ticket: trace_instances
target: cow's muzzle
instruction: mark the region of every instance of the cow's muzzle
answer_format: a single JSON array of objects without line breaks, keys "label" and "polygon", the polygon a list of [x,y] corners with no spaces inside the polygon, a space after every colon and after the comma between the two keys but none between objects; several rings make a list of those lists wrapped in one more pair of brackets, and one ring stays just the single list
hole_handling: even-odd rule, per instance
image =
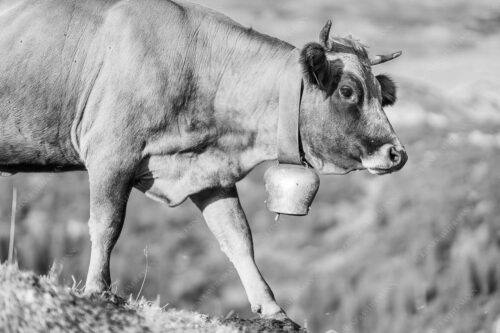
[{"label": "cow's muzzle", "polygon": [[385,174],[397,171],[401,169],[405,164],[407,162],[408,158],[407,154],[403,146],[399,144],[385,144],[379,148],[376,152],[364,158],[361,158],[364,169],[365,168],[371,173],[379,175]]},{"label": "cow's muzzle", "polygon": [[391,171],[397,171],[401,169],[406,163],[408,159],[408,156],[403,146],[399,145],[394,145],[389,148],[389,149],[388,153],[390,161],[392,162]]}]

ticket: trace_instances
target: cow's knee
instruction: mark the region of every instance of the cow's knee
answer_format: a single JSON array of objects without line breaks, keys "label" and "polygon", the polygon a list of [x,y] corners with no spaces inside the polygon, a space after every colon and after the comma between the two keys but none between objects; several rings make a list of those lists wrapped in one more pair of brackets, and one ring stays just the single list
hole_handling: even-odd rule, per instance
[{"label": "cow's knee", "polygon": [[226,254],[226,255],[232,262],[237,261],[244,259],[249,259],[253,258],[253,250],[251,244],[247,242],[242,242],[240,237],[230,236],[219,236],[218,239],[220,248],[222,252]]}]

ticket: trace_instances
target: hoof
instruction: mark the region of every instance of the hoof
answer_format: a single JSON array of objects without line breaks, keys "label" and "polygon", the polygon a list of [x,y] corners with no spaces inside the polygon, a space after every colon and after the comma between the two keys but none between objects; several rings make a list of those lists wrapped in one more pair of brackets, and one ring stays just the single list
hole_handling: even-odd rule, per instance
[{"label": "hoof", "polygon": [[269,315],[261,314],[261,318],[264,319],[276,320],[283,321],[290,320],[285,312],[281,309],[280,310],[280,311]]},{"label": "hoof", "polygon": [[287,316],[286,314],[277,304],[273,302],[274,303],[269,303],[265,305],[259,305],[253,306],[251,307],[252,311],[253,312],[259,314],[260,318],[265,319],[271,319],[282,320],[288,317]]},{"label": "hoof", "polygon": [[101,291],[95,290],[88,290],[86,289],[83,294],[89,299],[91,300],[95,300],[104,301],[104,302],[113,304],[118,306],[123,305],[127,303],[126,299],[120,296],[115,294],[108,290]]}]

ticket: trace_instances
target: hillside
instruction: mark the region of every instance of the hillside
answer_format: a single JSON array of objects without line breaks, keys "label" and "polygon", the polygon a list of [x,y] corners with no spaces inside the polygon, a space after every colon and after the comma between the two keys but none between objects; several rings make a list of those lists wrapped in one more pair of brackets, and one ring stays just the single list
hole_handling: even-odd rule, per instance
[{"label": "hillside", "polygon": [[133,332],[215,332],[219,333],[268,332],[306,332],[290,322],[282,322],[271,320],[246,320],[233,317],[221,320],[213,318],[194,312],[171,309],[166,304],[163,308],[157,303],[148,302],[144,300],[124,299],[111,293],[90,297],[83,296],[76,286],[70,287],[59,286],[54,276],[38,276],[30,272],[22,272],[16,266],[0,265],[0,332],[82,332],[107,333],[118,332],[122,333]]}]

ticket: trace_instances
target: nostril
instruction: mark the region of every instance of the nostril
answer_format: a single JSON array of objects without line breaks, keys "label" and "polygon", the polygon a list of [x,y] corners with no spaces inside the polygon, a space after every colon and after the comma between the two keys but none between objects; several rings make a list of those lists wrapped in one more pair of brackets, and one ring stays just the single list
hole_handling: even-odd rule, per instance
[{"label": "nostril", "polygon": [[392,146],[389,151],[389,157],[391,161],[394,165],[398,165],[401,161],[401,152],[398,150],[397,150],[395,146]]}]

